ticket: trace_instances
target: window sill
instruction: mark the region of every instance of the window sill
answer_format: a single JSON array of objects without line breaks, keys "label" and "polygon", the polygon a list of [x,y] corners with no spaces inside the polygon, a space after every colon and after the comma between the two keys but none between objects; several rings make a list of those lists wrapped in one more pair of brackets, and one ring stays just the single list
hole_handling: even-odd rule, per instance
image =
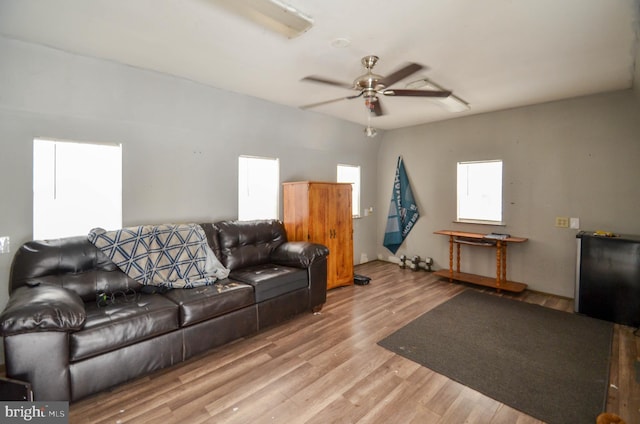
[{"label": "window sill", "polygon": [[506,226],[506,222],[496,221],[475,220],[467,219],[461,219],[459,220],[454,220],[453,223],[470,224],[484,225],[497,226],[502,226],[502,227]]}]

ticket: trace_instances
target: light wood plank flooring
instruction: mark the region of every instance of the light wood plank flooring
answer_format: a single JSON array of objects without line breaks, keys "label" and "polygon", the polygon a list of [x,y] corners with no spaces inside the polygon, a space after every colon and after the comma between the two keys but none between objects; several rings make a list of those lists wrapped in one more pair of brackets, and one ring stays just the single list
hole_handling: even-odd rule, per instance
[{"label": "light wood plank flooring", "polygon": [[[535,419],[399,356],[377,345],[378,341],[422,314],[464,290],[474,288],[440,279],[427,272],[404,270],[390,263],[376,261],[357,266],[355,272],[372,277],[370,285],[339,288],[329,292],[327,303],[320,314],[304,314],[288,322],[249,338],[224,346],[184,363],[70,405],[71,423],[313,423],[475,423],[488,424],[541,423]],[[640,423],[640,388],[636,378],[636,364],[640,350],[640,338],[632,336],[633,329],[616,324],[613,347],[608,410],[624,417],[628,423]],[[571,300],[526,291],[519,296],[503,295],[565,311],[572,311]],[[481,290],[496,294],[492,289]]]}]

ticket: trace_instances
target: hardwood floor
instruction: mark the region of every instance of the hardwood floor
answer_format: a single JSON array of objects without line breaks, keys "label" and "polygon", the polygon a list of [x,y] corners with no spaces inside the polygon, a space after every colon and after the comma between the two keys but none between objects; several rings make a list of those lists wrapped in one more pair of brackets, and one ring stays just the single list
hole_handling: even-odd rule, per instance
[{"label": "hardwood floor", "polygon": [[[339,288],[329,291],[327,303],[320,314],[304,314],[286,323],[254,336],[222,347],[169,369],[160,371],[71,405],[70,423],[323,423],[443,423],[520,424],[541,422],[378,346],[378,341],[432,308],[470,287],[440,279],[427,272],[404,270],[392,264],[375,261],[356,267],[356,272],[371,277],[370,285]],[[640,341],[631,328],[615,325],[607,411],[619,414],[629,423],[640,423],[640,387],[636,379]],[[560,310],[572,311],[571,300],[527,291],[520,295],[502,295]],[[493,290],[481,290],[495,294]]]}]

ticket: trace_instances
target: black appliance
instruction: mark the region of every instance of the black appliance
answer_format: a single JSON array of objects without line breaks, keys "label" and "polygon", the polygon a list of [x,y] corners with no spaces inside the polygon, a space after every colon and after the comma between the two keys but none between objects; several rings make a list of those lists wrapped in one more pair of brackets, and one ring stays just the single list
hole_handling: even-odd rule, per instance
[{"label": "black appliance", "polygon": [[640,236],[634,235],[598,235],[593,232],[580,231],[577,235],[577,250],[575,311],[593,317],[625,325],[636,327],[640,326]]},{"label": "black appliance", "polygon": [[5,378],[0,378],[0,400],[5,401],[26,401],[33,402],[33,392],[30,384],[29,383],[13,379]]}]

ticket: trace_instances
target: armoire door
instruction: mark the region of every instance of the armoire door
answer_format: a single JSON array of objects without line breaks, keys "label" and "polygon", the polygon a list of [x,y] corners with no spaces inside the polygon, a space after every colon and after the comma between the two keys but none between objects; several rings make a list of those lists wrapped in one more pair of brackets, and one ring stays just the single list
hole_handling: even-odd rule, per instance
[{"label": "armoire door", "polygon": [[336,254],[334,258],[335,270],[335,286],[353,285],[353,231],[352,202],[351,185],[336,185],[332,195],[332,204],[336,206],[331,213],[333,236],[332,243],[335,247]]},{"label": "armoire door", "polygon": [[338,274],[337,259],[339,256],[339,246],[336,242],[336,235],[335,225],[336,219],[335,188],[332,184],[316,183],[310,184],[309,197],[309,207],[310,213],[309,226],[309,230],[311,241],[325,245],[329,250],[329,254],[327,264],[327,290],[338,286],[337,281]]}]

